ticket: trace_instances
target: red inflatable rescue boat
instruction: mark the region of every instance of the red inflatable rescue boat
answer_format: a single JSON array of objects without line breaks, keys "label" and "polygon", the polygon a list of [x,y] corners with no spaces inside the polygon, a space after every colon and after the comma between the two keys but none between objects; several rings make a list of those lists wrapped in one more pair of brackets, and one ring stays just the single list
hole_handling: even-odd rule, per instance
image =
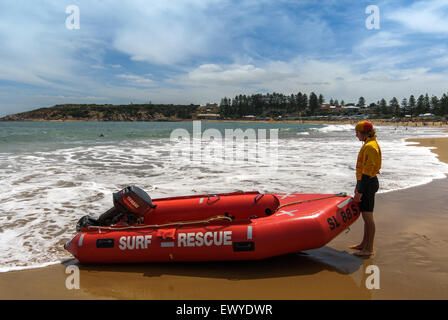
[{"label": "red inflatable rescue boat", "polygon": [[[136,221],[120,215],[120,221],[110,225],[82,222],[78,228],[80,232],[63,247],[82,263],[111,263],[144,262],[241,260],[260,259],[322,247],[357,220],[360,214],[358,204],[350,197],[343,194],[264,194],[257,192],[243,192],[163,198],[142,202],[140,198],[131,198],[129,190],[114,194],[114,203],[139,210]],[[114,216],[108,210],[106,219]]]}]

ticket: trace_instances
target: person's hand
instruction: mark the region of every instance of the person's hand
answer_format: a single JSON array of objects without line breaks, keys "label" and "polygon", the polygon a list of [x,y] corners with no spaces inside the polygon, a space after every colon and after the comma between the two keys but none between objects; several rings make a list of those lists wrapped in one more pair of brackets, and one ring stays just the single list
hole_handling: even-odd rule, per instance
[{"label": "person's hand", "polygon": [[355,189],[354,200],[355,202],[359,202],[361,201],[362,193],[360,193],[356,190],[358,189]]}]

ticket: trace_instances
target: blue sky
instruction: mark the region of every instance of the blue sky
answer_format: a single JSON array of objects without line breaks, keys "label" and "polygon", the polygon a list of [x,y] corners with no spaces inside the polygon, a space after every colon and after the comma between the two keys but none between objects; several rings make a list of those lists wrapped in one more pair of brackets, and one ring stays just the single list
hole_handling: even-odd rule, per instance
[{"label": "blue sky", "polygon": [[[354,103],[363,95],[369,103],[384,98],[389,101],[394,95],[399,99],[423,93],[440,96],[448,90],[448,0],[408,1],[362,1],[330,0],[325,1],[263,0],[236,1],[232,0],[125,0],[58,1],[44,0],[1,0],[0,5],[0,116],[63,103],[161,103],[202,104],[241,94],[276,92],[287,94],[312,91],[322,93],[328,101],[332,98]],[[74,4],[80,9],[80,29],[71,30],[66,28],[66,7]],[[365,9],[370,5],[376,5],[380,11],[379,29],[368,30],[365,22],[369,16]]]}]

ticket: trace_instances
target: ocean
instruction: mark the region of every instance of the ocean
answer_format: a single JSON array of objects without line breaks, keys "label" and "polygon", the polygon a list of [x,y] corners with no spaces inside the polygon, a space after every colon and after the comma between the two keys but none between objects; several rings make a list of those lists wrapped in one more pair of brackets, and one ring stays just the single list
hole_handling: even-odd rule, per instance
[{"label": "ocean", "polygon": [[[130,185],[140,186],[153,198],[197,194],[208,194],[238,190],[283,193],[353,193],[355,185],[355,167],[357,154],[363,144],[355,138],[354,125],[342,124],[338,125],[277,123],[200,122],[0,122],[0,272],[45,266],[71,257],[63,248],[63,244],[75,235],[75,225],[79,218],[87,214],[97,217],[112,206],[112,193]],[[419,185],[445,177],[448,172],[448,165],[441,162],[429,148],[417,147],[415,143],[405,142],[405,138],[412,138],[445,136],[444,128],[377,126],[377,134],[383,157],[383,166],[379,177],[381,193]]]}]

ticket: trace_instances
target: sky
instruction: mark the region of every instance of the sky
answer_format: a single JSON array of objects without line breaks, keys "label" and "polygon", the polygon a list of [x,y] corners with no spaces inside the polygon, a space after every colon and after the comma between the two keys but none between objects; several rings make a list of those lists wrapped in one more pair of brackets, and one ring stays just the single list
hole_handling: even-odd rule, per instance
[{"label": "sky", "polygon": [[335,99],[356,103],[361,95],[370,103],[384,98],[388,101],[394,96],[399,99],[426,94],[440,96],[448,90],[448,0],[405,1],[289,0],[78,0],[1,0],[0,5],[0,116],[66,103],[126,104],[133,103],[194,104],[219,103],[223,97],[233,97],[240,94],[273,93],[293,94],[314,92],[323,94],[326,100]]}]

